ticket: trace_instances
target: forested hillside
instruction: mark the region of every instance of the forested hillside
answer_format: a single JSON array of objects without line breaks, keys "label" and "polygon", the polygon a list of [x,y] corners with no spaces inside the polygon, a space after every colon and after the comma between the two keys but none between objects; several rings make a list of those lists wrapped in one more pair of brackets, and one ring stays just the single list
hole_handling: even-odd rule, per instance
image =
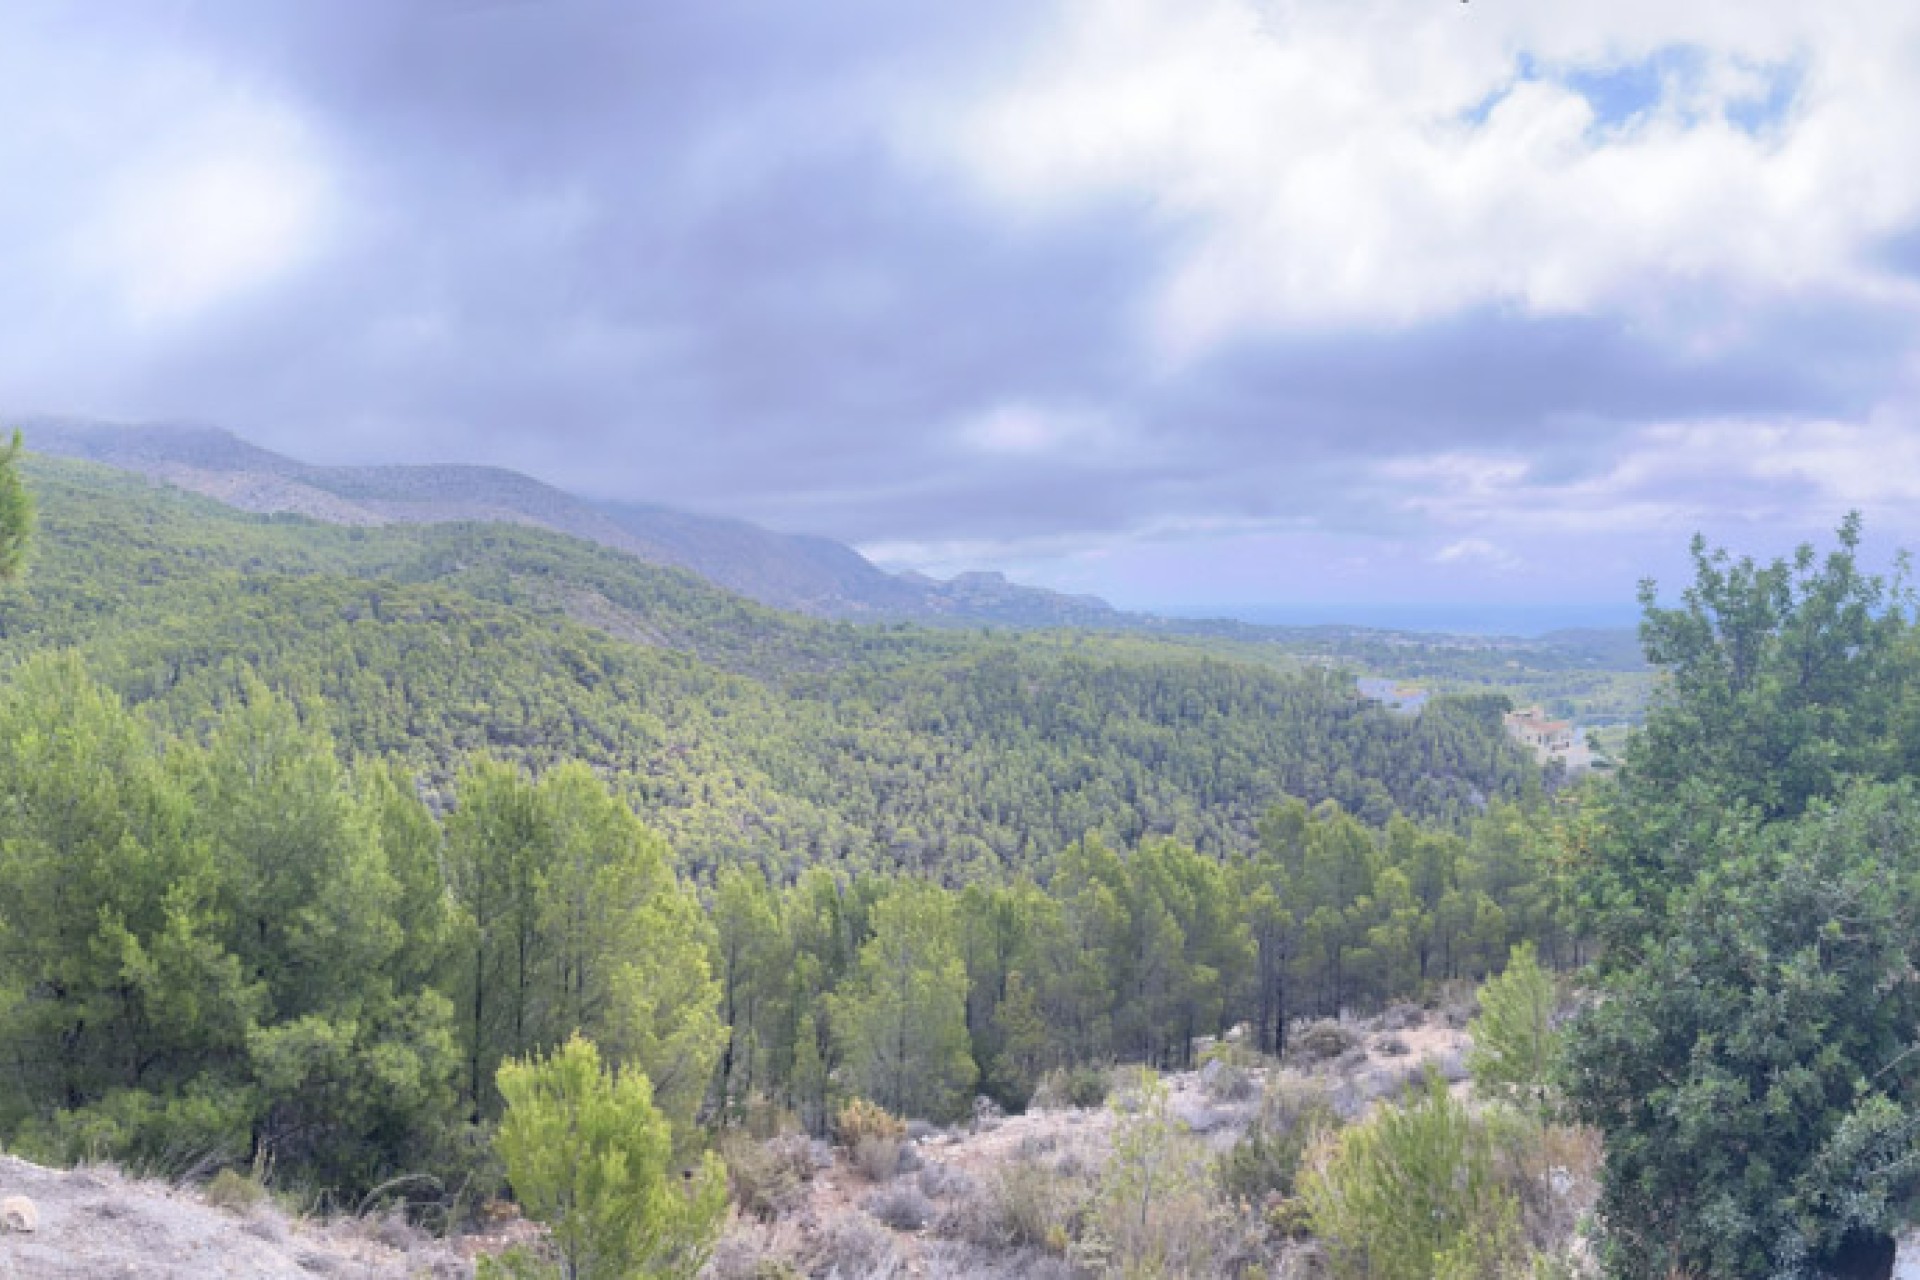
[{"label": "forested hillside", "polygon": [[685,569],[727,590],[774,607],[826,618],[1031,626],[1116,625],[1145,620],[1121,614],[1101,600],[1008,583],[1000,574],[962,574],[945,583],[919,574],[890,574],[845,545],[826,538],[781,534],[738,520],[641,503],[592,501],[503,468],[454,465],[322,467],[273,453],[216,428],[166,425],[128,426],[67,419],[39,419],[27,424],[37,448],[51,455],[94,461],[146,475],[250,512],[295,514],[348,526],[475,521],[516,524],[554,531],[624,552],[655,564]]},{"label": "forested hillside", "polygon": [[[505,1186],[555,1229],[547,1252],[612,1248],[623,1261],[579,1274],[695,1276],[732,1202],[754,1214],[783,1130],[833,1138],[876,1186],[896,1173],[905,1116],[950,1123],[977,1107],[1103,1095],[1111,1064],[1279,1072],[1249,1127],[1215,1161],[1138,1076],[1097,1175],[1055,1169],[1026,1188],[1047,1225],[994,1245],[1086,1263],[1123,1238],[1273,1261],[1311,1234],[1338,1277],[1519,1274],[1546,1262],[1626,1277],[1868,1274],[1920,1196],[1916,1058],[1916,635],[1907,595],[1859,570],[1855,521],[1832,553],[1763,564],[1696,547],[1694,580],[1673,608],[1646,592],[1646,650],[1666,679],[1620,773],[1553,798],[1499,730],[1499,698],[1436,699],[1415,717],[1369,706],[1337,670],[1248,661],[1139,637],[860,628],[769,612],[686,576],[542,531],[481,525],[357,529],[246,515],[75,463],[29,465],[40,520],[29,544],[11,453],[0,473],[0,1142],[49,1162],[94,1158],[349,1201],[408,1185],[415,1212],[453,1222]],[[1359,1053],[1349,1020],[1412,997],[1443,1004],[1496,973],[1481,998],[1467,1102],[1441,1081],[1335,1110],[1287,1065]],[[1178,1221],[1115,1214],[1161,1160],[1179,1166]],[[1535,1214],[1567,1167],[1599,1170],[1596,1219]],[[555,1188],[610,1150],[630,1163],[620,1186]],[[1439,1226],[1403,1233],[1408,1177]],[[570,1238],[573,1194],[614,1216]],[[1551,969],[1585,985],[1565,1007]]]},{"label": "forested hillside", "polygon": [[[618,1193],[648,1216],[647,1273],[692,1275],[724,1205],[715,1134],[778,1116],[853,1145],[858,1125],[961,1116],[979,1093],[1023,1107],[1044,1079],[1118,1060],[1187,1067],[1199,1039],[1244,1022],[1254,1050],[1283,1052],[1293,1024],[1493,972],[1520,941],[1568,964],[1578,953],[1528,764],[1500,733],[1497,702],[1440,702],[1410,719],[1365,704],[1335,672],[1288,673],[1137,639],[860,629],[771,613],[678,574],[540,531],[480,525],[359,530],[244,515],[80,464],[36,462],[26,470],[40,510],[30,575],[1,559],[0,1140],[49,1161],[107,1157],[178,1176],[244,1169],[314,1195],[358,1197],[402,1180],[446,1216],[502,1181],[537,1209],[541,1163],[584,1134],[568,1107],[599,1106],[654,1182]],[[22,528],[12,455],[0,459],[0,528]]]},{"label": "forested hillside", "polygon": [[580,759],[612,781],[695,869],[753,860],[784,878],[811,863],[915,869],[954,879],[1006,867],[1030,867],[1091,831],[1121,844],[1164,834],[1213,852],[1253,847],[1258,816],[1279,799],[1329,800],[1377,825],[1396,812],[1458,826],[1490,802],[1537,795],[1535,770],[1499,733],[1497,702],[1443,701],[1415,720],[1396,717],[1356,699],[1347,680],[1323,671],[1284,672],[1151,641],[1067,633],[1012,636],[857,627],[771,612],[678,572],[539,530],[489,524],[350,528],[246,514],[86,464],[36,459],[27,476],[41,503],[41,529],[33,574],[0,600],[0,650],[10,658],[72,645],[97,677],[169,730],[192,735],[253,676],[313,707],[348,753],[396,758],[416,770],[437,806],[467,754],[486,750],[533,767]]}]

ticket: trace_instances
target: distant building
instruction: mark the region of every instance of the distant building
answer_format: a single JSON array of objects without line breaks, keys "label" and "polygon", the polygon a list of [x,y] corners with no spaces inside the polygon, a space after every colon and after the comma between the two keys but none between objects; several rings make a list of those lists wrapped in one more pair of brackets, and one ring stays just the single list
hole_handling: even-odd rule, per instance
[{"label": "distant building", "polygon": [[1504,727],[1510,736],[1533,751],[1539,763],[1543,765],[1554,759],[1560,759],[1570,771],[1591,767],[1590,752],[1584,743],[1577,739],[1573,721],[1549,718],[1542,707],[1534,706],[1507,713],[1504,717]]},{"label": "distant building", "polygon": [[1412,715],[1421,711],[1430,697],[1429,691],[1417,685],[1405,684],[1394,680],[1370,677],[1362,677],[1357,680],[1358,691],[1365,697],[1401,714]]}]

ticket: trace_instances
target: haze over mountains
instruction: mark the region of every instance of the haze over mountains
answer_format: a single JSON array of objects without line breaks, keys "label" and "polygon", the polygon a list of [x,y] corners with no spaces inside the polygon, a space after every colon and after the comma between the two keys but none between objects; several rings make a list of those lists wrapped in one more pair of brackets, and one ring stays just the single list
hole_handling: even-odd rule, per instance
[{"label": "haze over mountains", "polygon": [[42,417],[25,422],[29,449],[123,468],[254,513],[287,513],[349,526],[476,521],[507,522],[549,529],[686,571],[765,605],[827,618],[981,625],[1116,627],[1144,624],[1148,619],[1120,613],[1102,600],[1013,584],[996,572],[966,573],[944,581],[917,574],[888,574],[845,545],[826,538],[776,533],[742,521],[640,503],[592,501],[504,468],[466,465],[319,467],[262,449],[223,429],[181,425],[126,425]]},{"label": "haze over mountains", "polygon": [[1226,618],[1166,617],[1117,609],[1101,599],[1012,583],[1000,572],[962,573],[948,580],[882,570],[845,544],[823,537],[777,533],[744,521],[644,503],[591,500],[505,468],[471,465],[315,466],[260,447],[222,428],[173,424],[126,425],[72,418],[30,417],[20,420],[29,450],[108,465],[256,514],[286,513],[345,527],[501,522],[549,530],[679,570],[767,607],[833,620],[957,627],[1072,628],[1228,643],[1403,677],[1465,679],[1473,684],[1514,688],[1539,675],[1557,689],[1568,671],[1645,671],[1631,628],[1570,627],[1530,636],[1500,635],[1498,625],[1417,628],[1362,617],[1282,625]]}]

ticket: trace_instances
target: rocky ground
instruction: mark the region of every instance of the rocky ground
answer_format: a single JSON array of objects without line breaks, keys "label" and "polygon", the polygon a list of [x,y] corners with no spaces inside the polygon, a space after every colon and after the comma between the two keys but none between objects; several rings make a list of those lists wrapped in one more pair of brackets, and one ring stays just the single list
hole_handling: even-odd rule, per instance
[{"label": "rocky ground", "polygon": [[[813,1143],[811,1176],[792,1187],[766,1221],[737,1213],[707,1273],[708,1280],[759,1280],[763,1277],[834,1276],[840,1280],[1017,1276],[1065,1279],[1078,1273],[1059,1260],[1036,1250],[985,1248],[965,1242],[952,1217],[966,1212],[965,1199],[1015,1164],[1037,1162],[1049,1169],[1099,1170],[1110,1154],[1115,1112],[1106,1108],[1038,1107],[1012,1117],[991,1116],[968,1125],[914,1134],[899,1177],[876,1182],[843,1150]],[[1366,1023],[1318,1024],[1331,1043],[1302,1051],[1285,1066],[1236,1068],[1237,1082],[1225,1088],[1222,1066],[1165,1075],[1173,1111],[1215,1151],[1224,1152],[1244,1133],[1268,1086],[1290,1080],[1322,1090],[1345,1119],[1355,1119],[1384,1098],[1396,1096],[1430,1069],[1439,1071],[1459,1091],[1466,1089],[1464,1017],[1405,1006]]]},{"label": "rocky ground", "polygon": [[310,1280],[317,1275],[369,1280],[467,1277],[472,1267],[455,1250],[392,1218],[374,1217],[319,1222],[288,1215],[268,1199],[247,1208],[221,1208],[207,1203],[199,1190],[134,1179],[102,1166],[58,1172],[0,1155],[0,1203],[31,1206],[9,1215],[0,1232],[0,1280]]},{"label": "rocky ground", "polygon": [[[472,1257],[529,1227],[508,1217],[489,1233],[443,1242],[391,1216],[311,1218],[288,1212],[271,1199],[222,1206],[208,1201],[205,1189],[137,1179],[103,1166],[59,1172],[0,1155],[0,1280],[305,1280],[316,1275],[366,1280],[451,1280],[472,1276]],[[974,1124],[941,1130],[917,1127],[903,1161],[909,1173],[885,1184],[906,1214],[891,1225],[877,1185],[843,1151],[802,1141],[812,1166],[771,1221],[736,1218],[709,1272],[722,1280],[736,1274],[942,1277],[1052,1274],[1059,1264],[1032,1252],[984,1250],[943,1237],[934,1218],[953,1209],[961,1188],[982,1186],[1011,1165],[1044,1156],[1050,1167],[1099,1168],[1110,1148],[1114,1112],[1106,1108],[1037,1108],[1017,1117],[985,1116]],[[1398,1091],[1431,1066],[1452,1079],[1464,1080],[1465,1033],[1445,1019],[1412,1011],[1345,1029],[1322,1057],[1306,1052],[1296,1067],[1243,1069],[1237,1087],[1222,1089],[1219,1068],[1169,1075],[1171,1105],[1192,1130],[1223,1151],[1243,1132],[1273,1074],[1317,1081],[1350,1117]],[[914,1197],[924,1202],[929,1217],[915,1223]]]}]

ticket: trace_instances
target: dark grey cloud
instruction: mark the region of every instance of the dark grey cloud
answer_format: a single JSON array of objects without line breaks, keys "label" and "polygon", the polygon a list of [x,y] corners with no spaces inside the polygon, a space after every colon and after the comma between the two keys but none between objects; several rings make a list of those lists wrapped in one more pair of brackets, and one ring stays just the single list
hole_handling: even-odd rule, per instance
[{"label": "dark grey cloud", "polygon": [[[14,24],[30,58],[84,62],[75,99],[23,108],[86,113],[85,95],[127,66],[180,65],[182,102],[210,78],[302,120],[333,178],[331,229],[320,248],[260,288],[164,325],[125,325],[93,314],[51,251],[0,252],[0,280],[37,305],[30,360],[0,366],[0,400],[38,409],[213,420],[263,443],[320,461],[453,459],[505,463],[594,494],[697,506],[866,543],[1083,544],[1208,521],[1415,537],[1430,517],[1379,477],[1382,461],[1448,450],[1518,453],[1542,486],[1605,475],[1630,436],[1651,424],[1759,416],[1857,419],[1874,412],[1914,349],[1913,316],[1900,305],[1812,287],[1747,299],[1711,283],[1675,288],[1654,311],[1551,318],[1485,307],[1415,324],[1253,331],[1202,357],[1173,365],[1154,353],[1141,314],[1161,285],[1184,229],[1139,201],[1107,200],[1046,220],[1005,216],[946,167],[910,152],[896,116],[992,89],[1047,32],[1048,7],[1009,1],[933,7],[850,0],[811,3],[237,3],[32,10]],[[1008,406],[1095,424],[1061,442],[968,434]],[[49,220],[27,217],[21,235],[46,237]],[[1911,235],[1887,252],[1914,261]]]}]

